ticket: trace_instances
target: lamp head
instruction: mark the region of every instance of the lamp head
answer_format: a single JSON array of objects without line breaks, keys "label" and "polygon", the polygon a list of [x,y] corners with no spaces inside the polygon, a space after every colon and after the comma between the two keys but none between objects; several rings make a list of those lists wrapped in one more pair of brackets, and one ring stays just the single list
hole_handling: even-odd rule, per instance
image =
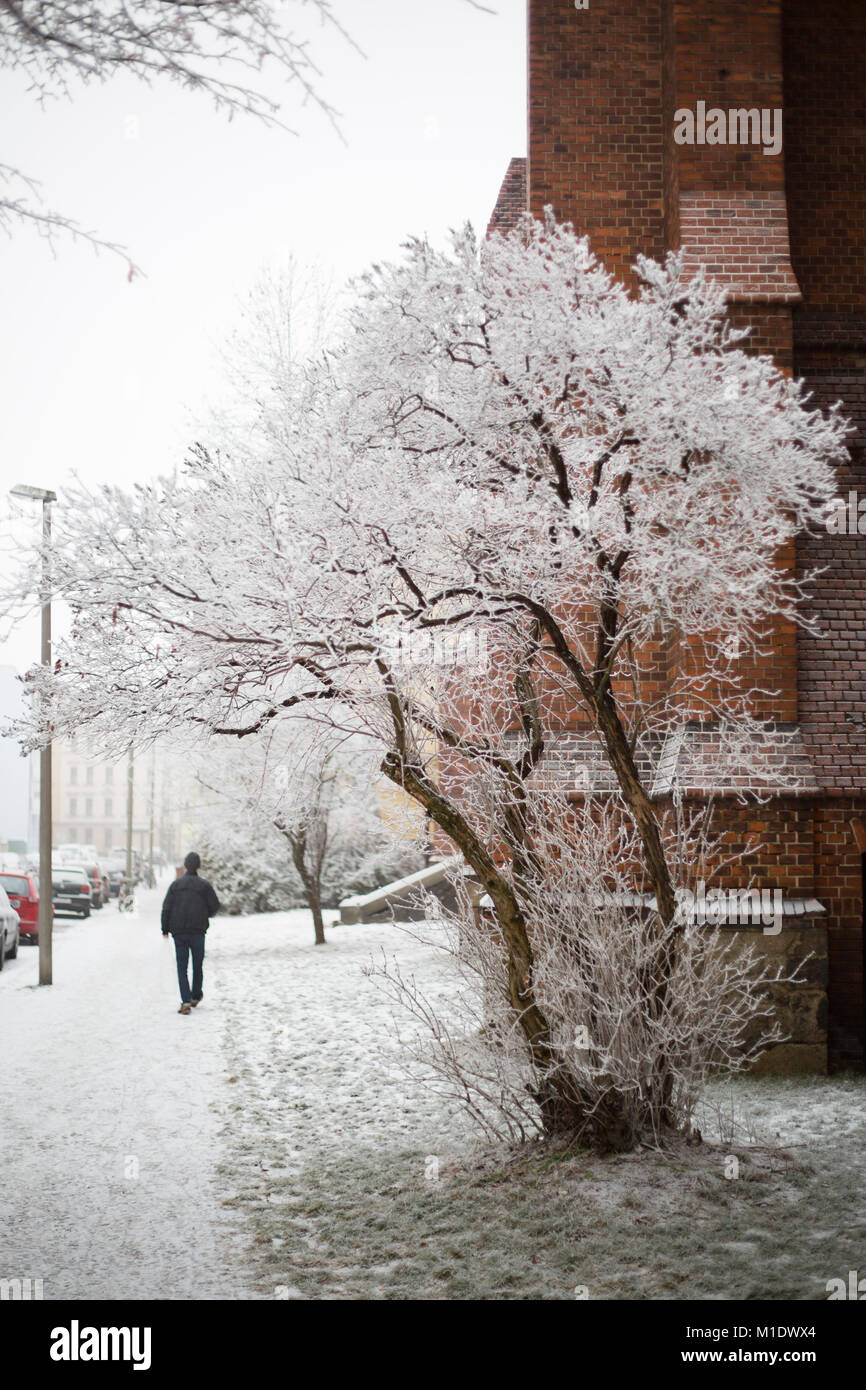
[{"label": "lamp head", "polygon": [[56,501],[56,493],[51,490],[40,488],[26,484],[20,484],[10,489],[10,495],[33,500],[39,500],[45,502],[51,502]]}]

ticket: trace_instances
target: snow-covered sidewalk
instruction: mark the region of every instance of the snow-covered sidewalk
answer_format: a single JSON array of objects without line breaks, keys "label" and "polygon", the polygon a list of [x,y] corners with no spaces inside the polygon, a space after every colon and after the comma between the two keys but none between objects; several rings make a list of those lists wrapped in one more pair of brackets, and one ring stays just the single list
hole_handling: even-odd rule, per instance
[{"label": "snow-covered sidewalk", "polygon": [[243,1298],[253,1296],[246,1276],[245,1244],[235,1218],[221,1206],[215,1177],[221,1155],[215,1101],[224,1079],[221,1010],[209,999],[189,1017],[179,1016],[173,945],[159,936],[158,913],[165,885],[139,894],[136,915],[127,918],[111,903],[85,921],[56,919],[53,987],[38,989],[37,948],[23,945],[0,977],[0,1050],[5,1064],[0,1096],[0,1277],[42,1279],[45,1299],[182,1298]]},{"label": "snow-covered sidewalk", "polygon": [[[359,1178],[372,1152],[405,1152],[423,1187],[426,1155],[465,1141],[467,1125],[442,1099],[406,1084],[391,1024],[391,1003],[363,973],[373,954],[399,952],[403,967],[417,971],[434,994],[451,988],[448,959],[390,925],[330,928],[326,948],[315,948],[309,912],[215,919],[207,938],[204,1003],[189,1016],[179,1016],[173,945],[160,937],[158,915],[167,881],[151,892],[138,892],[135,916],[120,915],[114,902],[85,921],[56,919],[53,987],[39,989],[37,949],[24,945],[0,976],[0,1047],[8,1065],[0,1094],[0,1170],[7,1177],[0,1194],[0,1279],[42,1279],[45,1299],[159,1298],[184,1299],[277,1297],[290,1276],[280,1268],[279,1249],[292,1246],[292,1267],[311,1253],[305,1217],[292,1220],[293,1192],[301,1203],[311,1167],[357,1161]],[[259,1216],[280,1208],[280,1237],[262,1232]]]}]

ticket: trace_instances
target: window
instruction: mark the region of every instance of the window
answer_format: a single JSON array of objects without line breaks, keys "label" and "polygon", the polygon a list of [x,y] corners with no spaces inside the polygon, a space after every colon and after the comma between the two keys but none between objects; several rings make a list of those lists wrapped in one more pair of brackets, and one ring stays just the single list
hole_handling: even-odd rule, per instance
[{"label": "window", "polygon": [[78,770],[77,766],[71,766],[69,769],[69,781],[70,785],[76,785],[78,778]]},{"label": "window", "polygon": [[113,802],[111,798],[106,798],[104,804],[104,814],[106,818],[111,818],[113,814]]},{"label": "window", "polygon": [[30,885],[27,878],[5,873],[0,874],[0,882],[7,893],[28,897],[30,892]]},{"label": "window", "polygon": [[93,799],[89,796],[85,801],[85,814],[89,817],[93,815]]},{"label": "window", "polygon": [[105,777],[104,779],[107,786],[113,784],[113,768],[109,767],[105,767]]},{"label": "window", "polygon": [[85,779],[87,785],[92,785],[94,781],[94,770],[92,766],[88,766],[85,771]]},{"label": "window", "polygon": [[71,818],[77,816],[77,799],[73,797],[69,801],[69,814]]}]

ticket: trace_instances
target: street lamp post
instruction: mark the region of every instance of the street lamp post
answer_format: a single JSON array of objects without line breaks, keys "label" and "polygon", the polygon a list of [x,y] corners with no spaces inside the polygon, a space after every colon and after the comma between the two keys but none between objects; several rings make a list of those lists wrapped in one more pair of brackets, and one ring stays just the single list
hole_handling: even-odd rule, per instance
[{"label": "street lamp post", "polygon": [[155,797],[156,775],[156,751],[154,747],[151,754],[150,785],[149,847],[149,887],[155,886],[154,861]]},{"label": "street lamp post", "polygon": [[[39,908],[39,985],[52,984],[52,927],[53,923],[52,904],[53,893],[52,870],[52,745],[49,739],[40,750],[39,874],[40,885]],[[49,672],[51,665],[51,611],[49,571],[48,567],[51,539],[51,523],[50,504],[57,499],[53,491],[22,484],[11,489],[11,495],[42,502],[42,537],[43,541],[41,611],[41,665]]]},{"label": "street lamp post", "polygon": [[132,867],[133,849],[133,818],[134,796],[134,751],[131,745],[128,751],[127,778],[127,818],[126,841],[126,876],[130,892],[132,891],[133,873]]}]

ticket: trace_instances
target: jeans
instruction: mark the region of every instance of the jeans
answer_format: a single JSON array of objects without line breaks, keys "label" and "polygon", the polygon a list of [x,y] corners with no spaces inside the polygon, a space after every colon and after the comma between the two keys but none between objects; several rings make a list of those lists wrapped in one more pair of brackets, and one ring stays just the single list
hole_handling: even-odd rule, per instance
[{"label": "jeans", "polygon": [[[174,934],[174,941],[176,953],[178,980],[182,1003],[201,999],[203,991],[203,963],[205,951],[205,932],[187,932]],[[191,989],[188,977],[188,963],[190,952],[192,956],[193,971]]]}]

